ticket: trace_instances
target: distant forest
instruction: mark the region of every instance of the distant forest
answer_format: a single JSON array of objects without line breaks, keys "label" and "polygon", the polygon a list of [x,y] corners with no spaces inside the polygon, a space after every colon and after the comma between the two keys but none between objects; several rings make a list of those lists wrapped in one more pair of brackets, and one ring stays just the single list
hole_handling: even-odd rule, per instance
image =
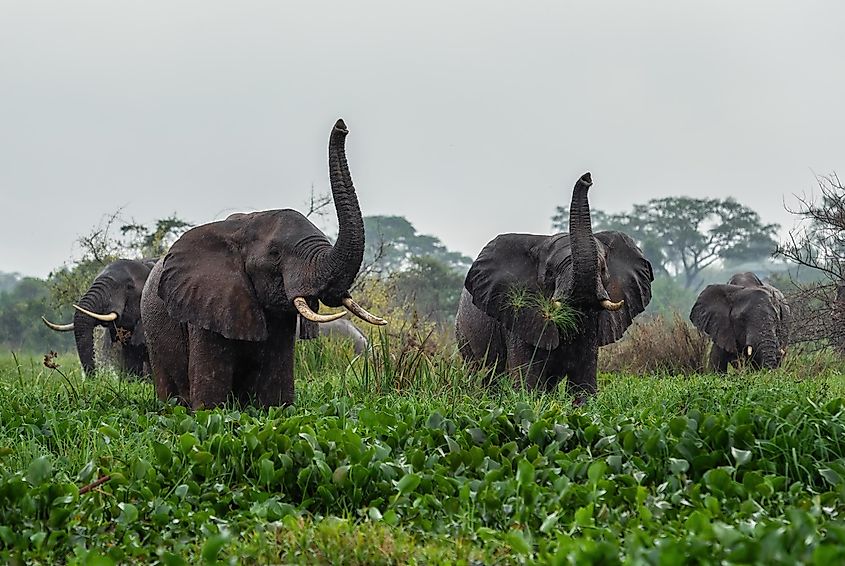
[{"label": "distant forest", "polygon": [[[612,214],[599,210],[592,210],[594,230],[621,230],[635,239],[654,266],[653,298],[645,315],[678,311],[685,318],[701,287],[711,282],[725,282],[733,272],[751,270],[780,284],[787,284],[786,263],[773,261],[778,225],[762,223],[757,213],[732,199],[700,199],[676,197],[651,200],[624,213]],[[45,280],[0,271],[0,347],[6,350],[41,353],[51,350],[67,350],[73,347],[72,333],[55,333],[41,323],[42,314],[55,322],[69,322],[72,316],[71,304],[82,294],[102,267],[118,257],[160,257],[178,236],[192,225],[174,214],[147,226],[122,221],[115,213],[78,240],[79,256],[58,267]],[[409,219],[402,216],[368,216],[364,218],[367,248],[356,288],[382,311],[412,312],[416,324],[435,326],[448,333],[451,328],[466,273],[473,259],[449,248],[435,235],[420,234]],[[551,216],[551,230],[556,232],[568,230],[568,208],[558,205]]]}]

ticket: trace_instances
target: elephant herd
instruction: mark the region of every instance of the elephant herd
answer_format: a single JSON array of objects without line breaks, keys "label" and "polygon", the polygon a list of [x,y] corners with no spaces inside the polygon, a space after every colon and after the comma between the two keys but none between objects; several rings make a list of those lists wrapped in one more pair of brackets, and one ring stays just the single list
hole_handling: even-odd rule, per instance
[{"label": "elephant herd", "polygon": [[[294,340],[333,335],[351,339],[357,354],[368,347],[363,334],[343,316],[349,312],[370,324],[381,326],[387,321],[370,313],[353,300],[349,292],[364,257],[364,223],[345,155],[346,125],[339,119],[331,131],[328,149],[329,177],[340,230],[334,244],[300,212],[288,209],[232,214],[227,219],[198,226],[184,233],[161,259],[118,260],[106,266],[78,302],[72,324],[44,323],[56,331],[73,331],[82,368],[87,373],[95,372],[93,328],[106,326],[108,342],[120,344],[124,370],[139,375],[151,373],[159,399],[175,398],[193,408],[217,406],[232,398],[266,407],[294,403]],[[568,233],[552,235],[502,234],[488,242],[467,273],[454,325],[461,356],[472,365],[486,370],[490,378],[505,372],[529,389],[552,390],[562,379],[578,403],[595,393],[598,347],[617,341],[651,300],[652,266],[629,235],[616,231],[593,232],[588,197],[593,178],[586,172],[573,187]],[[773,368],[781,362],[788,339],[789,309],[782,294],[750,273],[736,274],[726,285],[710,285],[702,291],[689,316],[695,326],[713,339],[711,365],[723,373],[729,364],[744,358],[754,367]],[[319,315],[320,303],[345,310]]]}]

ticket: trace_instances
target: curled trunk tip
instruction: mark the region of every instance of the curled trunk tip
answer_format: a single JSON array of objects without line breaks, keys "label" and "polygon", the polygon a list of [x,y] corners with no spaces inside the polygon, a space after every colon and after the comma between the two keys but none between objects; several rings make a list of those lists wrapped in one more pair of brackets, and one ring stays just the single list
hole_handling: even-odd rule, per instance
[{"label": "curled trunk tip", "polygon": [[592,180],[590,172],[586,172],[579,178],[578,183],[579,184],[586,185],[584,186],[589,187],[593,184]]},{"label": "curled trunk tip", "polygon": [[348,133],[348,130],[345,124],[344,120],[339,118],[336,122],[334,126],[334,130],[340,132],[344,134]]}]

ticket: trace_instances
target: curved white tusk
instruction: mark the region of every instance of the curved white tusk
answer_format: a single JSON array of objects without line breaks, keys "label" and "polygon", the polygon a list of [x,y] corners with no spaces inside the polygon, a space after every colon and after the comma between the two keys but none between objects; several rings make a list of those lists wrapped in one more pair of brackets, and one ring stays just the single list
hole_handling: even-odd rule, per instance
[{"label": "curved white tusk", "polygon": [[375,325],[386,325],[387,321],[380,317],[371,314],[358,304],[350,297],[343,298],[342,304],[352,313],[368,323]]},{"label": "curved white tusk", "polygon": [[609,311],[617,311],[621,309],[624,304],[624,300],[620,300],[619,302],[613,302],[609,300],[602,300],[600,303],[601,307]]},{"label": "curved white tusk", "polygon": [[293,303],[299,313],[308,320],[318,323],[324,323],[339,319],[346,315],[346,311],[326,315],[322,315],[314,312],[308,305],[306,300],[302,297],[295,297]]},{"label": "curved white tusk", "polygon": [[748,356],[751,356],[753,351],[753,349],[751,345],[748,345],[746,351]]},{"label": "curved white tusk", "polygon": [[51,322],[42,316],[41,318],[45,325],[51,329],[55,331],[62,332],[71,331],[75,328],[73,323],[65,324],[56,324]]},{"label": "curved white tusk", "polygon": [[779,351],[780,355],[783,356],[785,355],[786,351],[784,348],[780,348]]},{"label": "curved white tusk", "polygon": [[111,322],[117,319],[119,315],[115,312],[112,312],[106,315],[98,314],[83,308],[73,303],[73,307],[80,312],[98,320],[104,322]]}]

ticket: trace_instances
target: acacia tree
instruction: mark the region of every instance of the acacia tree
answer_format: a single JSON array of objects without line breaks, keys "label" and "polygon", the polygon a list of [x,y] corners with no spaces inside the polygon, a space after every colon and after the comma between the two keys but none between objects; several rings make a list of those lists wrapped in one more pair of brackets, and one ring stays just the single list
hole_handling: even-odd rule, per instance
[{"label": "acacia tree", "polygon": [[388,274],[411,268],[416,258],[433,257],[455,270],[465,272],[473,261],[459,252],[449,250],[437,237],[418,233],[413,225],[404,216],[365,216],[364,221],[366,244],[364,258],[365,265],[375,265],[370,271],[377,274]]},{"label": "acacia tree", "polygon": [[[612,214],[592,210],[595,229],[621,230],[636,240],[658,274],[680,277],[686,289],[694,288],[699,284],[702,271],[718,262],[737,262],[760,259],[770,256],[777,248],[775,237],[778,224],[763,224],[756,212],[732,199],[699,199],[687,197],[666,197],[635,205],[630,213]],[[566,231],[564,207],[558,207],[558,213],[553,218],[557,230]]]}]

